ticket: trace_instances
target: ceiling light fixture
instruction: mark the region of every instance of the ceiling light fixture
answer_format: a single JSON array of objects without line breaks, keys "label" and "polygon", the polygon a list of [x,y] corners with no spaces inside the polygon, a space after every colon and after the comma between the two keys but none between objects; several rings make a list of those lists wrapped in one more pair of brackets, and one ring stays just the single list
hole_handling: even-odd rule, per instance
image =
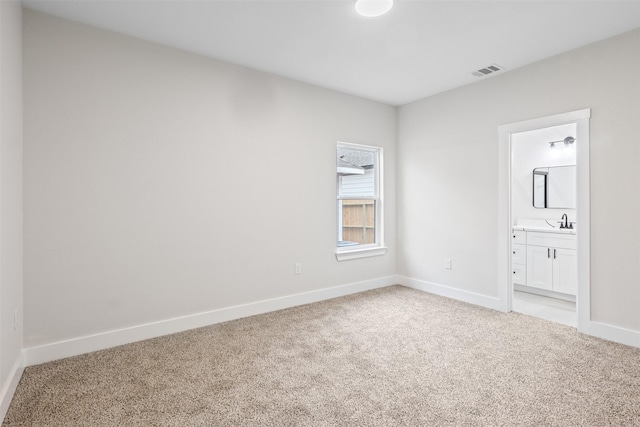
[{"label": "ceiling light fixture", "polygon": [[356,0],[355,7],[357,13],[365,17],[375,17],[380,16],[388,12],[392,8],[393,4],[393,0]]}]

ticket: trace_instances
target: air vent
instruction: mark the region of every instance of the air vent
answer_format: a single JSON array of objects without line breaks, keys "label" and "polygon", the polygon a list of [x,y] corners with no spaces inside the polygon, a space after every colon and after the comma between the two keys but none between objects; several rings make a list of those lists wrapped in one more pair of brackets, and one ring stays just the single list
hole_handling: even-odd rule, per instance
[{"label": "air vent", "polygon": [[490,65],[472,72],[471,73],[473,76],[478,77],[483,77],[492,74],[505,69],[501,66],[496,64],[492,64]]}]

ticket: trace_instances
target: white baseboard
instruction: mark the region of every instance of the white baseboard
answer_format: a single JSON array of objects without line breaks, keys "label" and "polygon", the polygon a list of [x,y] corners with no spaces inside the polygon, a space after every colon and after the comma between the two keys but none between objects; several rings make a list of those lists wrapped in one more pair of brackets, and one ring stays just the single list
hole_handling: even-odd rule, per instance
[{"label": "white baseboard", "polygon": [[492,297],[459,289],[440,284],[402,276],[399,276],[399,283],[405,286],[442,296],[481,306],[499,311],[501,310],[500,299],[497,297]]},{"label": "white baseboard", "polygon": [[576,303],[576,296],[574,295],[565,294],[558,292],[550,291],[552,290],[541,289],[529,286],[523,285],[513,284],[514,290],[526,293],[548,297],[561,300]]},{"label": "white baseboard", "polygon": [[5,383],[1,385],[0,392],[0,423],[4,420],[10,404],[23,373],[25,366],[25,361],[24,354],[22,351],[14,364]]},{"label": "white baseboard", "polygon": [[24,349],[26,366],[30,366],[77,355],[143,340],[237,319],[347,295],[398,284],[399,279],[396,275],[359,282],[266,300],[209,311],[100,333],[70,339]]},{"label": "white baseboard", "polygon": [[[388,276],[380,278],[266,300],[199,313],[75,338],[24,349],[24,358],[17,362],[12,372],[12,376],[8,383],[3,385],[0,396],[0,416],[6,410],[25,366],[29,366],[156,337],[223,322],[343,296],[397,284],[496,310],[501,310],[500,299],[455,288],[444,285],[402,276]],[[640,332],[591,321],[589,331],[590,335],[631,346],[640,347]]]},{"label": "white baseboard", "polygon": [[640,332],[616,326],[614,326],[603,323],[590,321],[588,333],[593,336],[615,342],[640,348]]},{"label": "white baseboard", "polygon": [[[473,304],[500,311],[501,307],[499,298],[490,297],[458,289],[443,285],[402,276],[398,276],[398,283],[408,287],[466,302]],[[579,331],[583,333],[614,342],[640,348],[640,332],[598,322],[591,321],[586,329]]]}]

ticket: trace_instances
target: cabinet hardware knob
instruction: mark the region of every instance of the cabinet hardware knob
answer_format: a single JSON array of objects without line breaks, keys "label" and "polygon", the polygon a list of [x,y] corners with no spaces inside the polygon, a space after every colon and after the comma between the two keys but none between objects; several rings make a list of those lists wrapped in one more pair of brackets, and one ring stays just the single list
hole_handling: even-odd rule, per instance
[{"label": "cabinet hardware knob", "polygon": [[550,258],[550,248],[548,248],[548,258]]}]

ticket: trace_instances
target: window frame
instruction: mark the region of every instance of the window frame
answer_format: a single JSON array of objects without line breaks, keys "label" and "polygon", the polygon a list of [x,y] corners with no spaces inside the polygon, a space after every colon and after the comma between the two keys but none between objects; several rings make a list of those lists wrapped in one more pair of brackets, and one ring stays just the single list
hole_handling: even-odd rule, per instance
[{"label": "window frame", "polygon": [[[364,196],[360,197],[351,195],[347,196],[340,196],[340,176],[336,173],[336,260],[341,261],[384,255],[387,249],[384,243],[384,204],[383,191],[384,185],[383,170],[384,152],[383,147],[344,142],[339,140],[336,145],[336,153],[339,148],[367,151],[374,153],[374,196]],[[370,244],[362,244],[351,246],[338,247],[337,244],[339,240],[341,226],[340,215],[340,200],[374,200],[374,243]]]}]

